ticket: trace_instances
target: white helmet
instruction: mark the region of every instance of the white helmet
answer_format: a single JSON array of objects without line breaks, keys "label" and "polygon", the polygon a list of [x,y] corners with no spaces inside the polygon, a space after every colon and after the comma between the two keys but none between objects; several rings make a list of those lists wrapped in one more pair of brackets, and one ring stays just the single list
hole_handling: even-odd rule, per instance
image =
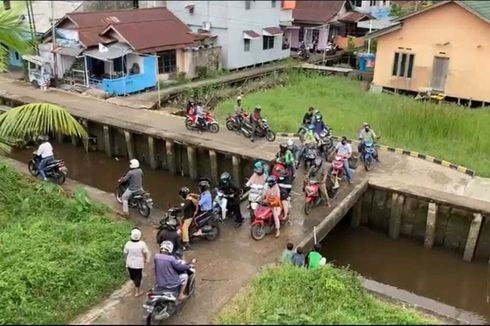
[{"label": "white helmet", "polygon": [[294,141],[291,137],[289,140],[288,138],[287,145],[290,147],[294,145]]},{"label": "white helmet", "polygon": [[138,160],[136,159],[131,159],[129,163],[129,167],[132,169],[139,168],[140,166],[140,164]]},{"label": "white helmet", "polygon": [[140,230],[135,228],[136,229],[131,230],[131,240],[138,241],[141,239],[141,232]]},{"label": "white helmet", "polygon": [[160,245],[160,249],[162,252],[166,252],[170,254],[173,252],[174,245],[173,244],[171,241],[163,241]]}]

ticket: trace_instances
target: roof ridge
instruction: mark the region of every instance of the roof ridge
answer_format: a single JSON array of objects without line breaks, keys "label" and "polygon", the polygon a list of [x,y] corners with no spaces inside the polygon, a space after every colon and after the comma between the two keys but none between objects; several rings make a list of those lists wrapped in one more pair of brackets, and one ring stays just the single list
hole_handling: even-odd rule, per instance
[{"label": "roof ridge", "polygon": [[71,12],[66,14],[69,15],[79,15],[88,14],[101,13],[99,14],[106,13],[124,12],[135,11],[139,11],[158,10],[163,10],[161,9],[171,12],[165,7],[154,7],[152,8],[127,8],[115,10],[97,10],[91,11]]}]

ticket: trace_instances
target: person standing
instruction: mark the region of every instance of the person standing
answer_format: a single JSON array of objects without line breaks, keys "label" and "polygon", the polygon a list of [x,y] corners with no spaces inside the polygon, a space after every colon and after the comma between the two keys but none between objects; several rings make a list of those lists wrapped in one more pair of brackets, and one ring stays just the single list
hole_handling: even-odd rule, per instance
[{"label": "person standing", "polygon": [[123,252],[124,252],[126,264],[130,279],[132,280],[135,288],[135,296],[140,296],[141,294],[140,288],[142,279],[142,272],[145,264],[149,263],[149,256],[150,256],[148,248],[145,242],[141,240],[142,233],[138,228],[134,228],[131,232],[130,240],[125,244]]},{"label": "person standing", "polygon": [[280,196],[280,189],[277,183],[276,177],[272,176],[269,176],[266,182],[268,186],[263,199],[264,203],[272,208],[273,217],[276,231],[275,237],[278,238],[280,235],[280,215],[282,211],[282,204]]},{"label": "person standing", "polygon": [[231,179],[231,175],[227,172],[223,172],[220,177],[218,186],[218,190],[222,192],[228,199],[227,206],[227,210],[233,214],[235,218],[235,227],[238,228],[243,224],[243,218],[241,213],[240,204],[240,190],[237,185],[234,184]]}]

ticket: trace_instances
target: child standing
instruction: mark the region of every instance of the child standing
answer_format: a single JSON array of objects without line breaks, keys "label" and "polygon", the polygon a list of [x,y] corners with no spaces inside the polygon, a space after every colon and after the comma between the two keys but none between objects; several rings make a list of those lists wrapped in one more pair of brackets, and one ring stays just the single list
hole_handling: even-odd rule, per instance
[{"label": "child standing", "polygon": [[293,249],[294,247],[293,243],[289,242],[288,242],[286,247],[287,248],[283,250],[281,257],[281,262],[284,264],[292,264],[293,262],[293,257],[294,253]]},{"label": "child standing", "polygon": [[304,255],[302,247],[297,247],[296,252],[293,256],[292,261],[294,266],[304,267],[305,265],[305,255]]}]

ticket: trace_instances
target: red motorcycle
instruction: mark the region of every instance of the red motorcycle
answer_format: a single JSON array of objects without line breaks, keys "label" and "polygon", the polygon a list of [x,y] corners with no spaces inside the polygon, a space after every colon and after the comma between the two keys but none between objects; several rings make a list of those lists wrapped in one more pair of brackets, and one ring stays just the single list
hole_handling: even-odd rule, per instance
[{"label": "red motorcycle", "polygon": [[334,179],[334,188],[338,188],[340,186],[339,183],[343,176],[344,170],[344,161],[348,158],[337,154],[334,159],[331,166],[331,175]]},{"label": "red motorcycle", "polygon": [[[304,211],[306,215],[309,215],[314,207],[318,206],[324,202],[323,198],[321,196],[320,187],[320,183],[315,180],[309,180],[304,189],[305,194]],[[327,178],[327,191],[329,198],[334,198],[337,192],[337,188],[333,188],[333,183],[330,178]]]},{"label": "red motorcycle", "polygon": [[279,179],[279,177],[284,176],[290,178],[294,177],[293,176],[290,169],[287,169],[286,166],[282,162],[278,162],[276,161],[272,168],[271,175],[276,177],[276,179]]},{"label": "red motorcycle", "polygon": [[226,122],[226,126],[228,130],[233,131],[241,131],[243,121],[247,121],[250,119],[248,113],[246,112],[245,111],[242,115],[242,123],[240,123],[237,117],[237,115],[233,114],[234,115],[231,114],[227,117]]},{"label": "red motorcycle", "polygon": [[188,130],[208,130],[213,133],[217,133],[219,130],[219,125],[212,114],[206,111],[204,121],[205,122],[204,126],[200,126],[198,123],[197,115],[195,113],[189,114],[186,117],[185,121],[185,125]]},{"label": "red motorcycle", "polygon": [[[262,240],[266,235],[271,233],[274,229],[273,207],[267,206],[260,204],[255,210],[255,218],[251,226],[251,235],[254,240]],[[283,209],[279,217],[281,225],[287,222],[287,216],[284,215]]]}]

